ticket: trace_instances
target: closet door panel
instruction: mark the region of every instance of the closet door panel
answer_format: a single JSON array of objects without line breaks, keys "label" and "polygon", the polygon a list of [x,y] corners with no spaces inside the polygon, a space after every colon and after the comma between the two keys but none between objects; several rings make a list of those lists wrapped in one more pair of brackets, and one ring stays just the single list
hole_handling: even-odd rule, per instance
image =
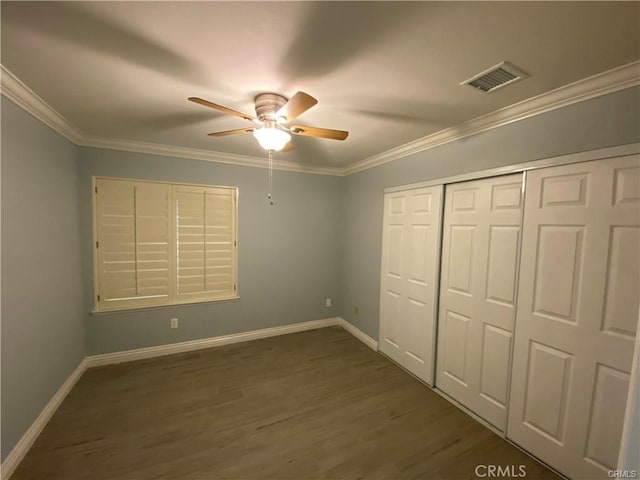
[{"label": "closet door panel", "polygon": [[[470,317],[469,317],[447,310],[444,317],[444,321],[439,324],[442,332],[441,339],[439,343],[439,349],[442,353],[441,359],[439,359],[438,370],[442,369],[443,374],[462,385],[464,388],[468,388],[467,350],[469,331]],[[438,377],[438,386],[442,382]]]},{"label": "closet door panel", "polygon": [[514,306],[515,298],[516,274],[517,268],[519,241],[519,227],[495,225],[490,227],[489,236],[489,245],[486,286],[485,294],[487,301],[511,308]]},{"label": "closet door panel", "polygon": [[433,384],[434,353],[435,308],[439,265],[439,245],[441,216],[442,186],[435,186],[385,195],[381,289],[380,350],[426,383]]},{"label": "closet door panel", "polygon": [[497,404],[501,409],[505,409],[507,403],[508,381],[510,361],[512,333],[510,331],[493,326],[485,323],[482,342],[481,364],[479,392],[480,396],[489,401]]},{"label": "closet door panel", "polygon": [[505,428],[510,357],[515,307],[516,285],[519,254],[522,193],[522,173],[450,185],[446,189],[443,233],[442,266],[438,331],[438,361],[436,369],[436,386],[451,397],[500,429]]},{"label": "closet door panel", "polygon": [[522,255],[507,436],[571,478],[607,478],[608,470],[615,469],[621,434],[638,316],[638,292],[640,288],[640,176],[640,157],[632,156],[536,170],[527,174]]},{"label": "closet door panel", "polygon": [[407,215],[407,205],[408,199],[403,192],[385,197],[384,214],[383,247],[382,261],[380,338],[379,347],[381,351],[397,362],[400,362],[401,325],[399,320],[402,316],[402,300],[405,281],[403,277],[404,264],[405,230],[404,226]]}]

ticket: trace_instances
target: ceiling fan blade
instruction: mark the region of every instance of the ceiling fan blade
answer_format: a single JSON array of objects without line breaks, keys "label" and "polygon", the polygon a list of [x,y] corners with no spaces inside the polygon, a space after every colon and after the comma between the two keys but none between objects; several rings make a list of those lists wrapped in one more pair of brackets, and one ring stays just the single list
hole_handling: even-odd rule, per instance
[{"label": "ceiling fan blade", "polygon": [[280,151],[281,152],[289,152],[293,150],[294,150],[294,148],[293,141],[289,141]]},{"label": "ceiling fan blade", "polygon": [[324,138],[338,140],[345,140],[348,136],[350,132],[339,130],[329,129],[305,126],[290,126],[290,132],[296,135],[308,136]]},{"label": "ceiling fan blade", "polygon": [[237,111],[224,106],[219,105],[197,97],[189,97],[188,100],[195,103],[232,115],[260,124],[261,122],[256,118],[246,114]]},{"label": "ceiling fan blade", "polygon": [[286,103],[276,112],[276,118],[282,117],[286,119],[285,123],[293,120],[319,102],[316,99],[305,93],[299,91]]},{"label": "ceiling fan blade", "polygon": [[236,134],[241,133],[249,133],[253,132],[254,128],[238,128],[240,129],[236,129],[224,131],[210,133],[208,134],[209,136],[218,137]]}]

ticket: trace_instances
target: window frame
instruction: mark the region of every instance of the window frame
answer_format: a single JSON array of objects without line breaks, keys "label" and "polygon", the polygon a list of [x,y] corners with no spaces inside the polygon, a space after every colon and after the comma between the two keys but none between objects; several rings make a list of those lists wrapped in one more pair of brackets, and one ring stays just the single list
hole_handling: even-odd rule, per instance
[{"label": "window frame", "polygon": [[[169,308],[184,305],[194,305],[235,301],[239,300],[238,261],[238,222],[239,200],[239,188],[234,186],[162,181],[127,177],[114,177],[98,175],[93,175],[91,179],[92,213],[93,289],[93,297],[91,314],[105,314],[123,312],[134,310],[145,310],[161,308]],[[98,180],[145,183],[167,185],[170,192],[169,205],[169,228],[171,232],[169,250],[169,294],[166,302],[124,306],[120,305],[113,308],[106,308],[99,302],[100,288],[100,276],[98,238]],[[233,204],[232,208],[231,231],[233,244],[232,257],[232,280],[234,284],[233,294],[216,298],[204,298],[197,300],[191,298],[179,301],[177,291],[177,227],[176,208],[174,195],[175,187],[181,186],[203,188],[218,188],[231,190]]]}]

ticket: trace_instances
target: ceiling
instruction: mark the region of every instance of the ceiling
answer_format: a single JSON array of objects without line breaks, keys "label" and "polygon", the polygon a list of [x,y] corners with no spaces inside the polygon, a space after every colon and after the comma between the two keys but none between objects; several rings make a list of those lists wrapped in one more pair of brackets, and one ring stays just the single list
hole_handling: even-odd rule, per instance
[{"label": "ceiling", "polygon": [[[250,134],[212,139],[207,133],[252,125],[242,120],[186,101],[188,96],[198,96],[253,115],[253,98],[260,92],[276,92],[289,97],[301,89],[320,101],[297,120],[297,124],[349,130],[351,136],[344,142],[296,136],[294,151],[276,154],[280,159],[308,166],[344,167],[395,147],[556,88],[640,59],[640,2],[62,2],[1,2],[1,63],[86,136],[201,149],[262,158],[265,154]],[[531,76],[488,95],[458,83],[507,59]]]}]

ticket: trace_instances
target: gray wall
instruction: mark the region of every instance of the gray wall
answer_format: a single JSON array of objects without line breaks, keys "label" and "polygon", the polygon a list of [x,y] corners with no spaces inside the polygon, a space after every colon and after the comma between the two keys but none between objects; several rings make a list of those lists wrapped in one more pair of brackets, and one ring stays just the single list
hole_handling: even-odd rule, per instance
[{"label": "gray wall", "polygon": [[2,274],[1,376],[2,398],[1,456],[3,460],[61,385],[85,357],[84,318],[82,310],[82,277],[80,253],[80,234],[77,195],[77,147],[2,96],[2,161],[1,192]]},{"label": "gray wall", "polygon": [[[341,285],[343,294],[341,316],[373,338],[378,338],[379,292],[383,197],[384,188],[528,161],[640,141],[640,88],[635,87],[552,111],[416,154],[406,158],[348,176],[344,179],[345,209],[348,220],[345,224],[343,253],[344,269]],[[359,316],[354,314],[354,306],[359,306]]]},{"label": "gray wall", "polygon": [[[340,310],[340,258],[342,243],[342,177],[274,171],[274,207],[266,200],[268,171],[264,169],[103,149],[80,148],[80,185],[84,290],[84,309],[86,313],[87,347],[90,354],[112,352],[216,336],[336,316]],[[93,307],[93,267],[91,201],[91,176],[124,177],[164,181],[234,186],[239,188],[238,239],[238,289],[240,300],[235,301],[92,315],[88,313]],[[179,318],[179,329],[170,329],[170,320],[173,316]],[[325,298],[333,298],[333,307],[325,307]]]}]

